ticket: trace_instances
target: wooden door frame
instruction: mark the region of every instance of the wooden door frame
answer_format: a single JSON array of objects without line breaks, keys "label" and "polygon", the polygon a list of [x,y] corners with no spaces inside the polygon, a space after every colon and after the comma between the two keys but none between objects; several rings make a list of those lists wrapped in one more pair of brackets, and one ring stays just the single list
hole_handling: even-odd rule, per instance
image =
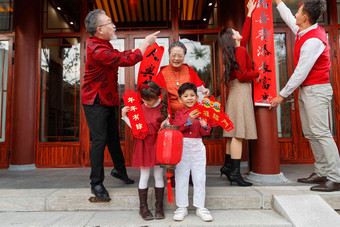
[{"label": "wooden door frame", "polygon": [[[292,158],[281,158],[281,164],[307,164],[314,163],[314,159],[309,143],[308,139],[304,138],[303,136],[300,117],[299,113],[298,94],[298,88],[293,93],[294,95],[295,111],[291,111],[292,137],[288,139],[284,138],[279,138],[280,146],[280,150],[288,148],[283,144],[288,142],[292,142],[292,145],[294,157]],[[339,103],[340,99],[339,96],[340,82],[338,68],[339,56],[334,51],[330,51],[331,59],[331,67],[333,79],[333,91],[335,119],[335,124],[337,136],[334,138],[337,143],[339,148],[339,139],[340,128],[339,115],[340,107]],[[285,26],[278,26],[274,28],[274,33],[286,33],[287,60],[288,76],[290,77],[294,71],[293,60],[293,49],[295,41],[295,35],[291,32],[289,28]],[[329,35],[329,41],[330,49],[338,52],[339,48],[339,27],[337,31],[334,31],[334,26],[326,25],[322,26]]]},{"label": "wooden door frame", "polygon": [[[291,124],[291,137],[287,138],[278,138],[280,146],[280,151],[281,155],[280,160],[281,164],[290,164],[299,162],[299,153],[300,147],[299,149],[300,138],[302,134],[301,123],[298,116],[298,89],[293,92],[294,104],[295,111],[290,108]],[[293,49],[295,41],[295,36],[290,29],[286,26],[274,26],[274,33],[286,33],[286,40],[287,62],[287,68],[288,80],[294,72],[294,61],[293,63],[294,56]],[[292,155],[289,157],[282,157],[283,151],[287,152],[289,148]],[[285,103],[291,105],[291,104]]]},{"label": "wooden door frame", "polygon": [[7,91],[6,112],[6,117],[5,138],[5,142],[1,143],[0,148],[0,152],[3,152],[5,158],[2,160],[0,160],[0,169],[9,167],[10,158],[11,136],[11,128],[12,122],[11,118],[12,108],[12,91],[13,65],[14,61],[13,60],[14,52],[13,47],[14,49],[14,34],[2,34],[4,35],[0,35],[0,40],[3,41],[8,41],[9,43],[8,58],[8,65],[7,86]]}]

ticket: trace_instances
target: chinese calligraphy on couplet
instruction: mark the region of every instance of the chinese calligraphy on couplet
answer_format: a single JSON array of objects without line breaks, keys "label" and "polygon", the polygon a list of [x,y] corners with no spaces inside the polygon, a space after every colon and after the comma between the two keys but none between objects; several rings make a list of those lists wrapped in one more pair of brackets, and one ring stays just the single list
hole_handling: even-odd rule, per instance
[{"label": "chinese calligraphy on couplet", "polygon": [[277,95],[276,84],[275,64],[274,39],[273,21],[272,10],[272,0],[257,0],[257,9],[253,12],[252,23],[253,61],[254,59],[256,70],[260,71],[260,83],[254,83],[254,102],[256,106],[269,106],[269,101]]}]

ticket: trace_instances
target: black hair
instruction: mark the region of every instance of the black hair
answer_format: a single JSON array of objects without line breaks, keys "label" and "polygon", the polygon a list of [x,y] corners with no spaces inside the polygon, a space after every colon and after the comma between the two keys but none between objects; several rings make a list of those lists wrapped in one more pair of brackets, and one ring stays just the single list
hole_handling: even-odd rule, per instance
[{"label": "black hair", "polygon": [[168,51],[170,55],[170,53],[172,48],[177,47],[181,47],[183,49],[184,53],[184,56],[187,52],[187,49],[185,45],[181,42],[179,41],[175,41],[177,42],[174,42],[169,46]]},{"label": "black hair", "polygon": [[302,6],[303,6],[302,11],[306,13],[308,16],[309,21],[311,24],[315,24],[321,16],[326,10],[327,6],[327,4],[325,0],[301,0]]},{"label": "black hair", "polygon": [[236,61],[235,53],[236,51],[236,43],[232,36],[233,36],[233,32],[231,28],[225,28],[219,33],[218,38],[218,43],[222,51],[222,58],[224,67],[223,80],[227,83],[230,79],[230,73],[233,69],[238,70],[239,70],[239,65]]},{"label": "black hair", "polygon": [[142,83],[142,84],[146,84],[150,87],[148,88],[143,87],[142,89],[138,89],[140,90],[141,98],[148,101],[149,100],[155,99],[157,100],[161,95],[162,93],[162,106],[160,110],[163,120],[165,120],[168,116],[168,105],[167,94],[165,89],[160,87],[159,86],[158,84],[152,81],[148,80],[147,80]]},{"label": "black hair", "polygon": [[185,91],[189,90],[193,90],[196,95],[197,95],[197,88],[195,84],[193,83],[186,82],[188,83],[184,83],[179,87],[178,92],[179,97],[181,97]]}]

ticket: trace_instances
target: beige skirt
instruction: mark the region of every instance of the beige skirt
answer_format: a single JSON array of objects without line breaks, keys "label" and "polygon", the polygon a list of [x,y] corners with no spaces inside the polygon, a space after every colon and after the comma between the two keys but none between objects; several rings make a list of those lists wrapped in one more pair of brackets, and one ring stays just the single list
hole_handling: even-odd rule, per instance
[{"label": "beige skirt", "polygon": [[240,138],[250,140],[257,139],[257,135],[253,104],[252,97],[252,87],[250,82],[240,82],[235,78],[231,83],[228,99],[225,106],[225,112],[229,115],[230,119],[233,123],[234,129],[228,132],[224,130],[223,135],[225,137],[234,138]]}]

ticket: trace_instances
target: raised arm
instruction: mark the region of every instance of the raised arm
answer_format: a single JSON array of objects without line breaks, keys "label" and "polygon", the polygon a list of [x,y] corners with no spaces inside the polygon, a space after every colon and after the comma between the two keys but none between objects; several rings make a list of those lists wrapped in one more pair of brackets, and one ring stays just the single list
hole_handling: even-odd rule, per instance
[{"label": "raised arm", "polygon": [[132,66],[142,60],[142,54],[140,50],[138,49],[134,51],[128,50],[121,52],[115,49],[110,48],[106,45],[101,44],[97,44],[91,48],[91,58],[96,62],[101,65],[108,66],[118,65],[119,66]]},{"label": "raised arm", "polygon": [[241,41],[240,45],[245,47],[247,44],[249,40],[251,28],[251,20],[252,14],[256,7],[257,3],[256,4],[253,0],[249,0],[248,5],[247,3],[248,13],[245,22],[244,22],[241,34],[242,38],[243,37]]},{"label": "raised arm", "polygon": [[291,12],[289,8],[285,5],[283,1],[279,0],[275,0],[276,4],[277,4],[277,8],[280,14],[280,15],[287,25],[292,31],[296,35],[299,29],[299,28],[296,24],[296,19],[292,13]]}]

